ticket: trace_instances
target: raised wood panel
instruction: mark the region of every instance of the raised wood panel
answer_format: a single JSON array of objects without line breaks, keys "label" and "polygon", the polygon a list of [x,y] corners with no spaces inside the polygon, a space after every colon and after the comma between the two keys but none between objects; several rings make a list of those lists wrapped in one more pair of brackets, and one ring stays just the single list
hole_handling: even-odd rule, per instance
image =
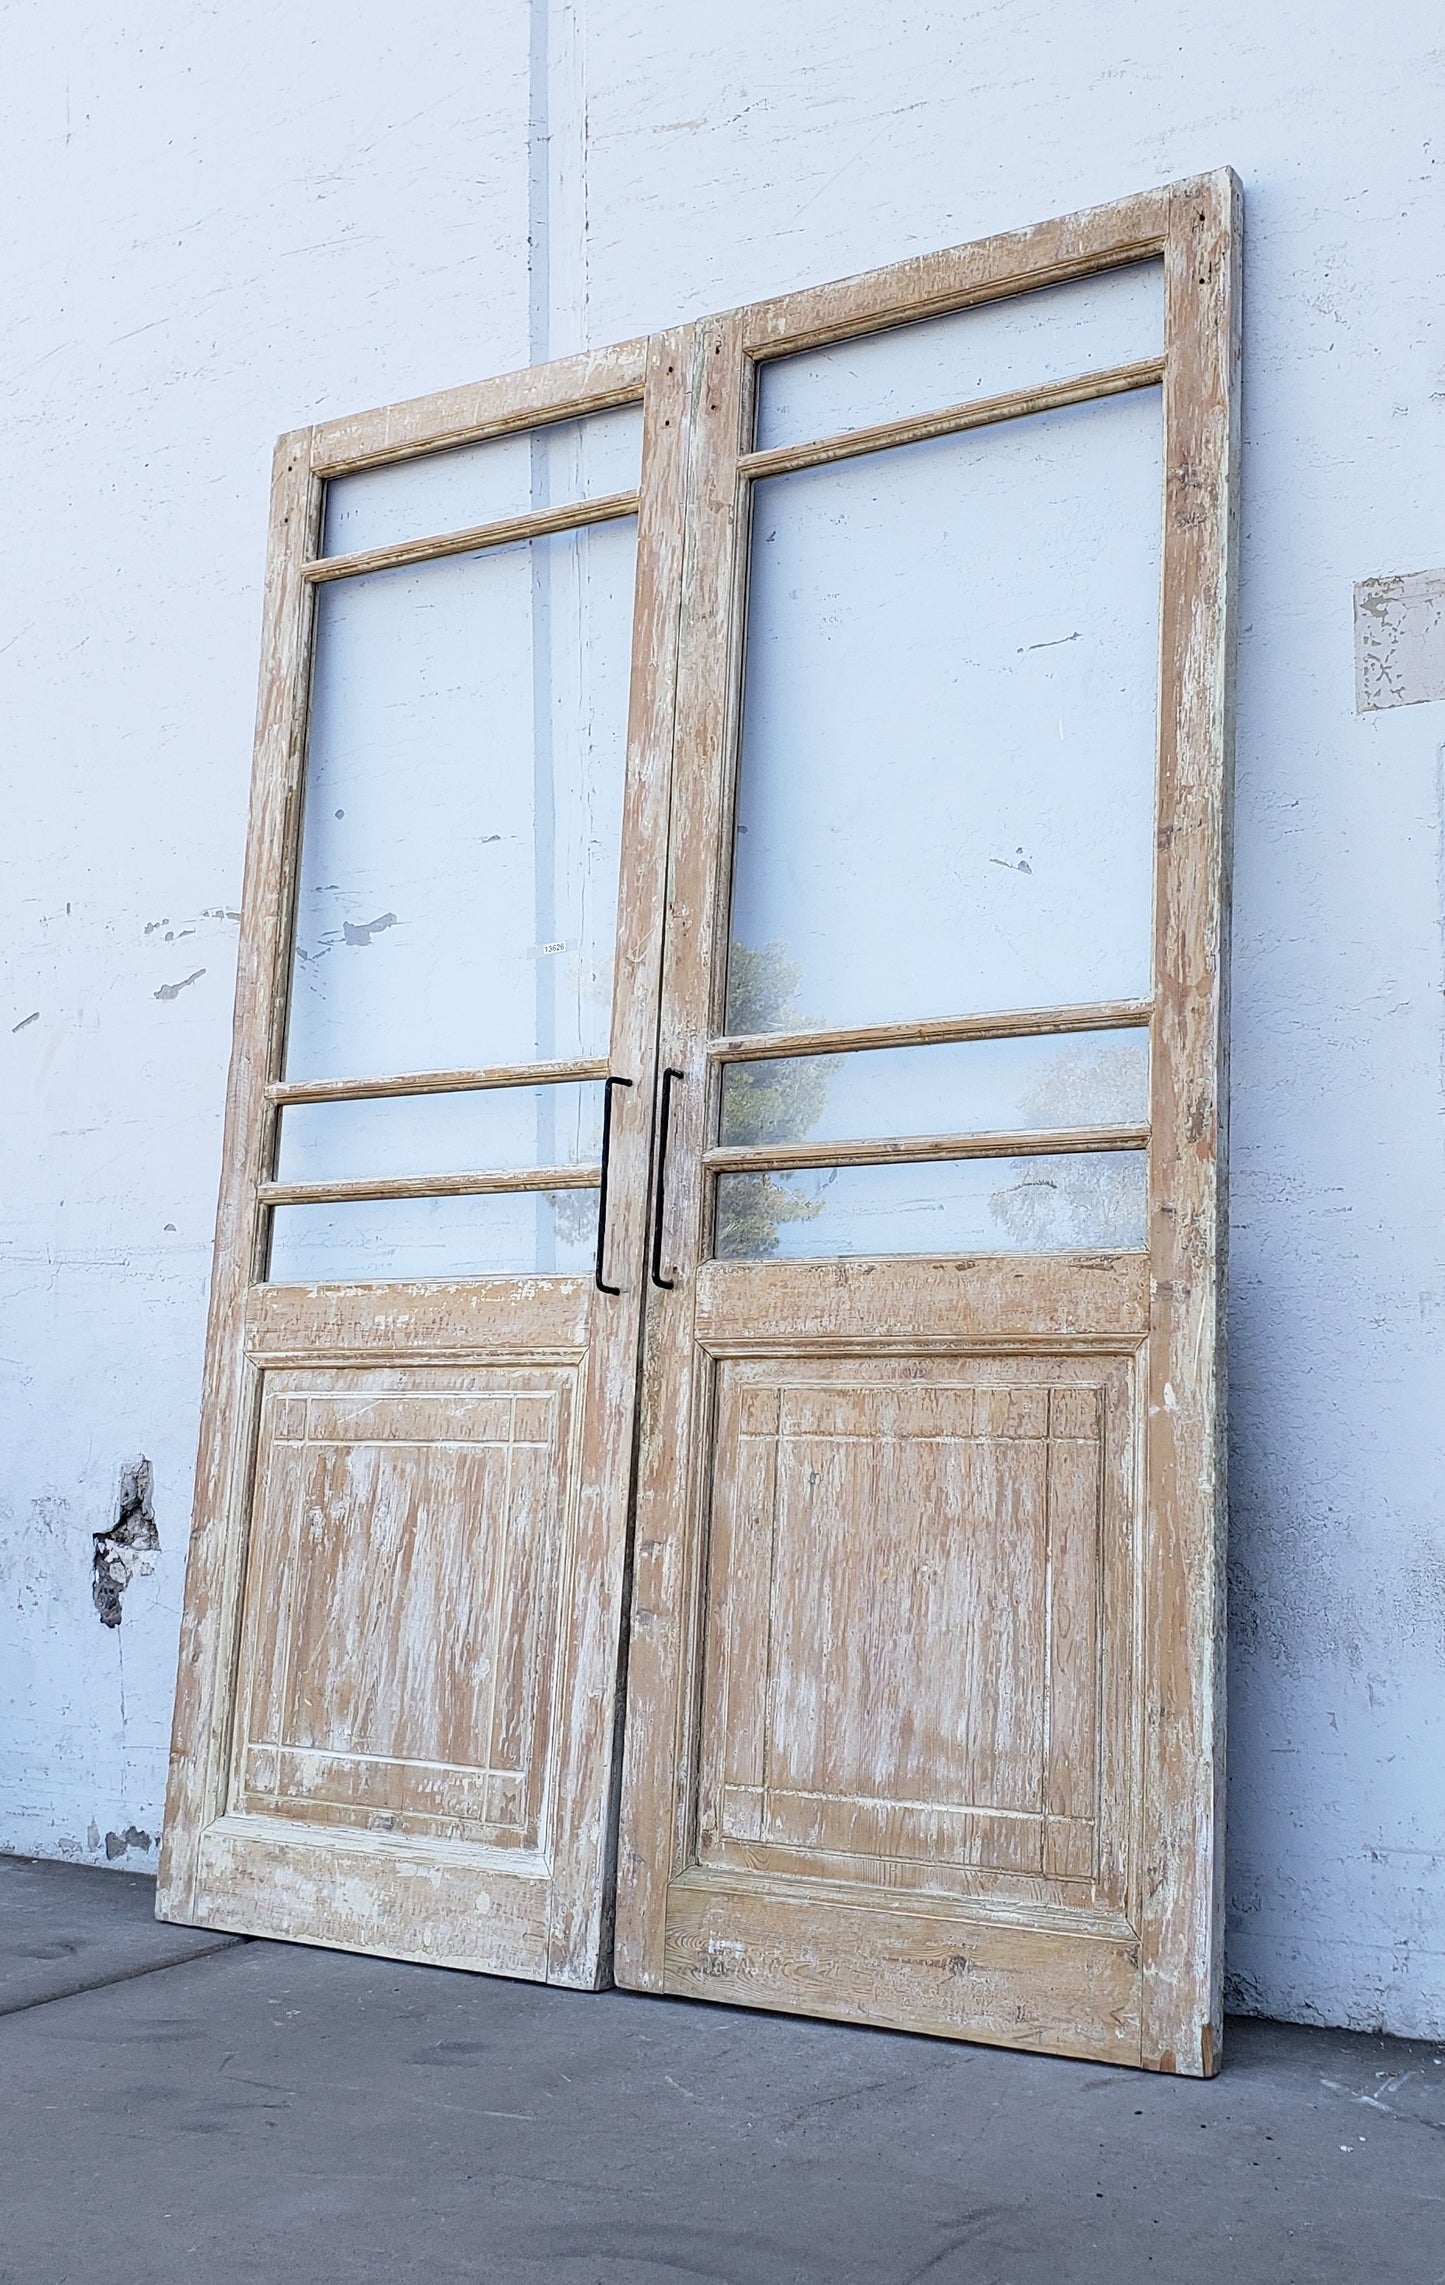
[{"label": "raised wood panel", "polygon": [[703,1624],[697,1856],[701,1865],[969,1895],[1010,1874],[1012,1894],[1123,1902],[1118,1844],[1100,1847],[1101,1740],[1107,1723],[1115,1780],[1126,1767],[1134,1554],[1127,1476],[1132,1430],[1132,1374],[1114,1361],[869,1356],[784,1363],[729,1359],[718,1365],[709,1564]]},{"label": "raised wood panel", "polygon": [[242,1634],[243,1697],[234,1756],[231,1809],[247,1814],[536,1851],[542,1847],[558,1625],[558,1583],[573,1492],[576,1369],[493,1366],[482,1368],[272,1372],[265,1385]]}]

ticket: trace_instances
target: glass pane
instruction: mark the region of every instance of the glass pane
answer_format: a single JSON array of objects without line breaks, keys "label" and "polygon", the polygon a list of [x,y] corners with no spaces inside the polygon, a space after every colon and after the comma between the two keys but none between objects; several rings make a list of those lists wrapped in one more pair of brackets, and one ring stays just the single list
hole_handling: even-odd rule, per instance
[{"label": "glass pane", "polygon": [[1150,987],[1161,498],[1160,392],[1149,390],[772,479],[755,487],[727,1022],[730,1033],[835,1026],[1140,996]]},{"label": "glass pane", "polygon": [[1139,1249],[1145,1245],[1146,1153],[1135,1151],[810,1170],[786,1174],[729,1174],[718,1177],[715,1253],[721,1259],[742,1259]]},{"label": "glass pane", "polygon": [[286,1070],[290,1078],[353,1076],[605,1055],[609,1036],[628,691],[636,526],[627,521],[321,587]]},{"label": "glass pane", "polygon": [[282,1112],[277,1178],[284,1181],[336,1180],[359,1176],[446,1173],[595,1163],[600,1157],[602,1089],[600,1083],[288,1106]]},{"label": "glass pane", "polygon": [[327,482],[322,554],[352,553],[461,530],[543,509],[637,489],[640,472],[642,407],[628,406],[608,412],[471,445],[415,456]]},{"label": "glass pane", "polygon": [[553,1273],[590,1277],[594,1264],[598,1191],[592,1190],[357,1202],[273,1208],[269,1278],[278,1284]]},{"label": "glass pane", "polygon": [[762,364],[758,374],[756,447],[771,449],[1156,357],[1162,354],[1164,337],[1162,262],[1154,260]]},{"label": "glass pane", "polygon": [[724,1068],[720,1141],[735,1145],[834,1139],[981,1132],[1142,1123],[1148,1116],[1149,1043],[1147,1031],[1141,1029],[908,1047],[741,1063]]}]

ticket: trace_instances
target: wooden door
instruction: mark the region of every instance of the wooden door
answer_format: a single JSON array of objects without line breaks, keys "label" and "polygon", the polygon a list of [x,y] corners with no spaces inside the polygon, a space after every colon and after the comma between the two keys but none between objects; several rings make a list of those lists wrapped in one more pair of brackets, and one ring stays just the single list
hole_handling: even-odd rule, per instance
[{"label": "wooden door", "polygon": [[690,342],[675,334],[283,438],[277,454],[256,769],[197,1490],[160,1891],[162,1915],[187,1922],[590,1986],[604,1961],[621,1602],[636,1387]]},{"label": "wooden door", "polygon": [[1207,2075],[1219,2060],[1223,1043],[1230,548],[1237,240],[1234,179],[1224,175],[739,313],[704,329],[681,671],[662,1050],[667,1077],[647,1334],[618,1902],[617,1978],[627,1985]]}]

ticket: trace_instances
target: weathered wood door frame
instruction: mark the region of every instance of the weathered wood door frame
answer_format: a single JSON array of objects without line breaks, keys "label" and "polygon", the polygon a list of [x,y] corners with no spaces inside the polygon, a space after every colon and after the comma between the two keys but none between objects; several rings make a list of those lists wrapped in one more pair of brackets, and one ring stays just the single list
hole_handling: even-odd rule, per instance
[{"label": "weathered wood door frame", "polygon": [[[158,1906],[171,1919],[585,1985],[603,1974],[609,1918],[618,1668],[646,1205],[692,335],[687,328],[281,437],[274,467],[258,722],[198,1462]],[[612,1030],[606,1061],[289,1084],[283,1077],[317,588],[324,582],[527,540],[621,516],[637,517],[638,554]],[[383,1814],[325,1831],[254,1813],[243,1779],[244,1639],[265,1526],[264,1453],[306,1409],[295,1394],[332,1377],[322,1401],[417,1388],[434,1407],[475,1395],[489,1367],[503,1396],[533,1378],[559,1421],[566,1492],[549,1562],[555,1602],[538,1843],[506,1852],[409,1841]],[[299,1184],[274,1181],[280,1112],[287,1105],[604,1077],[626,1079],[611,1105],[605,1260],[590,1277],[510,1277],[301,1287],[266,1283],[269,1210],[282,1203],[468,1194],[600,1182],[599,1168]],[[636,403],[644,410],[639,491],[339,558],[322,553],[322,509],[327,480]]]},{"label": "weathered wood door frame", "polygon": [[[687,1365],[703,1290],[715,1111],[749,483],[789,457],[748,452],[752,375],[758,361],[1163,254],[1166,281],[1165,528],[1152,1101],[1150,1250],[1134,1271],[1083,1274],[1052,1331],[1062,1347],[1086,1320],[1093,1339],[1147,1374],[1134,1930],[1138,2038],[1040,2040],[1167,2069],[1206,2073],[1218,2065],[1221,1844],[1222,1352],[1227,863],[1238,288],[1238,185],[1225,172],[558,364],[292,434],[276,451],[255,772],[198,1466],[160,1891],[166,1916],[588,1984],[605,1972],[628,1483],[644,1281],[651,1249],[617,1896],[619,1981],[877,2019],[867,2002],[699,1981],[668,1943],[668,1889],[690,1866],[695,1824],[696,1659],[705,1531],[694,1448],[706,1390]],[[294,1297],[263,1283],[281,1077],[320,506],[326,477],[640,399],[646,406],[616,1012],[609,1070],[635,1081],[616,1134],[608,1254],[622,1295],[599,1321],[590,1289],[559,1297],[544,1325],[531,1298],[502,1280],[315,1291],[299,1334]],[[389,1919],[384,1881],[361,1911],[341,1906],[337,1878],[288,1886],[286,1848],[242,1829],[229,1804],[249,1516],[264,1378],[303,1362],[450,1367],[499,1350],[574,1360],[591,1376],[584,1407],[611,1456],[587,1473],[572,1527],[550,1866],[526,1896],[491,1882],[486,1944],[476,1944],[477,1874],[459,1863],[432,1887],[409,1934]],[[1035,1294],[1003,1268],[980,1279],[965,1323],[945,1278],[931,1307],[939,1347],[1003,1353],[1040,1329]],[[1096,374],[1087,383],[939,413],[912,424],[918,438],[1102,393]],[[655,1213],[658,1072],[674,1070],[668,1188]],[[363,1836],[331,1875],[401,1858],[385,1836]],[[1002,2021],[919,2025],[1007,2040]],[[377,557],[398,563],[447,550],[429,541]],[[499,534],[454,534],[457,553]]]},{"label": "weathered wood door frame", "polygon": [[[661,1258],[670,1275],[649,1294],[619,1874],[616,1975],[627,1986],[877,2021],[1207,2075],[1217,2067],[1221,2026],[1223,1371],[1225,1048],[1233,525],[1238,331],[1238,191],[1224,173],[741,311],[704,325],[680,678],[661,1062],[676,1072]],[[885,1923],[824,1886],[702,1864],[698,1825],[713,1449],[722,1364],[786,1353],[806,1322],[809,1356],[856,1352],[862,1277],[886,1315],[886,1264],[747,1265],[757,1282],[758,1324],[740,1330],[742,1266],[709,1262],[711,1183],[729,1164],[789,1164],[788,1154],[717,1150],[718,1066],[750,1046],[721,1038],[751,482],[769,474],[1151,384],[1162,383],[1164,498],[1153,994],[1147,1007],[1089,1017],[1148,1022],[1152,1047],[1148,1253],[1091,1260],[1019,1256],[940,1266],[933,1282],[911,1278],[906,1322],[872,1326],[871,1347],[989,1356],[1088,1355],[1129,1383],[1139,1451],[1111,1462],[1135,1517],[1132,1745],[1112,1776],[1128,1793],[1124,1912],[973,1917],[961,1905],[898,1896]],[[1165,353],[1158,362],[784,451],[752,451],[753,376],[760,361],[1160,255],[1164,265]],[[1081,1028],[1081,1010],[934,1027],[954,1039]],[[839,1049],[925,1036],[896,1025],[889,1034],[835,1038]],[[751,1053],[788,1053],[789,1041],[770,1038]]]}]

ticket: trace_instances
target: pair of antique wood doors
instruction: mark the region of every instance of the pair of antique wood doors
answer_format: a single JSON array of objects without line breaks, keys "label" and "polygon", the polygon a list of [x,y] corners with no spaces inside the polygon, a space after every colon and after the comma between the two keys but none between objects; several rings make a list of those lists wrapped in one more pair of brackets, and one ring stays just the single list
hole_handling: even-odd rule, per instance
[{"label": "pair of antique wood doors", "polygon": [[161,1899],[170,1918],[584,1986],[604,1981],[1207,2074],[1218,2056],[1222,1035],[1237,232],[1233,178],[1223,174],[505,379],[287,436],[278,451],[235,1047]]}]

